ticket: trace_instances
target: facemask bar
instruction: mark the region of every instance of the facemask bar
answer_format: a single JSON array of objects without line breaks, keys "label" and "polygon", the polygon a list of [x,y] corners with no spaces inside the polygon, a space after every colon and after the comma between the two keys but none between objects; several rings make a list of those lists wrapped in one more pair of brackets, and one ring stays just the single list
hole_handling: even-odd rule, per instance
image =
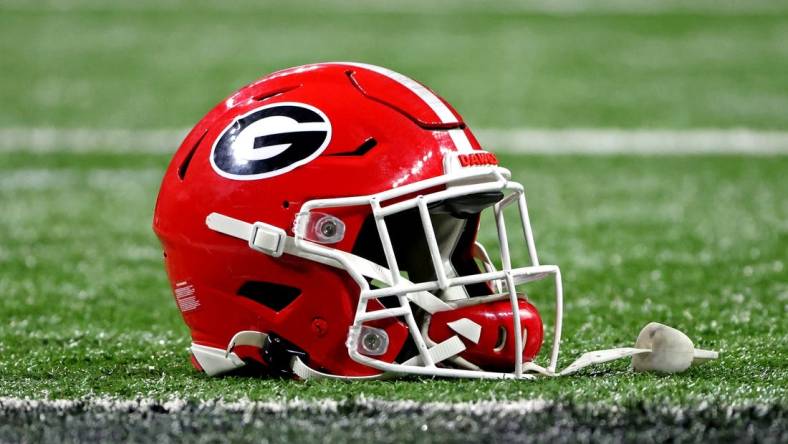
[{"label": "facemask bar", "polygon": [[[295,249],[317,260],[324,258],[339,264],[348,272],[361,289],[355,317],[348,336],[347,345],[350,357],[356,361],[385,372],[457,377],[494,378],[529,377],[524,371],[535,371],[553,373],[556,367],[560,343],[562,314],[562,290],[560,269],[553,265],[539,265],[522,185],[508,180],[509,171],[498,167],[483,167],[470,169],[432,178],[372,195],[341,198],[313,200],[305,203],[296,219],[294,245]],[[505,373],[437,367],[438,361],[448,357],[441,344],[429,347],[414,316],[411,301],[419,305],[417,299],[427,300],[435,312],[453,308],[429,292],[450,288],[452,286],[492,282],[507,293],[512,307],[514,323],[516,356],[514,373]],[[471,194],[498,190],[508,194],[493,207],[501,250],[502,270],[455,277],[448,276],[442,261],[429,210],[431,203]],[[364,205],[370,205],[382,245],[388,268],[378,267],[375,274],[387,277],[388,288],[370,289],[364,273],[353,261],[354,255],[310,242],[307,230],[310,214],[315,210]],[[549,365],[546,370],[533,363],[522,363],[523,338],[516,285],[545,278],[554,275],[556,296],[555,330]],[[414,208],[418,210],[436,276],[434,281],[413,283],[402,276],[386,224],[385,217]],[[388,363],[360,353],[357,346],[363,323],[391,317],[404,318],[419,354],[405,363]],[[526,267],[512,268],[503,210],[516,203],[518,208],[531,265]],[[368,301],[394,295],[399,301],[398,307],[368,311]],[[403,200],[397,199],[437,187],[445,188]]]},{"label": "facemask bar", "polygon": [[[496,225],[501,246],[501,256],[503,271],[512,270],[511,259],[508,246],[508,239],[504,214],[504,209],[517,200],[523,235],[529,252],[531,267],[524,267],[537,269],[541,267],[537,255],[523,187],[518,183],[509,182],[506,188],[515,190],[515,192],[507,196],[494,207]],[[562,282],[559,268],[555,266],[556,305],[555,322],[555,328],[548,372],[554,372],[556,368],[559,350],[562,325],[563,310],[562,295]],[[515,299],[511,299],[514,312],[515,330],[517,334],[516,341],[522,341],[522,330],[520,326],[519,307]],[[513,274],[509,273],[506,277],[507,287],[511,296],[515,295]],[[516,349],[521,350],[522,342],[516,342]],[[518,363],[522,356],[518,354]]]}]

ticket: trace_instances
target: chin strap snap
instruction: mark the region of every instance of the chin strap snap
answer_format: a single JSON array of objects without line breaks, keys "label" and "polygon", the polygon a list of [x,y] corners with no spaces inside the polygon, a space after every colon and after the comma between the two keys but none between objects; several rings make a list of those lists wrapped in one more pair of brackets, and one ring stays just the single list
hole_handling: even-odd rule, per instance
[{"label": "chin strap snap", "polygon": [[210,229],[242,239],[247,241],[250,248],[263,253],[274,257],[278,257],[282,255],[284,251],[287,237],[285,230],[275,226],[258,221],[252,224],[216,213],[212,213],[206,217],[206,224]]}]

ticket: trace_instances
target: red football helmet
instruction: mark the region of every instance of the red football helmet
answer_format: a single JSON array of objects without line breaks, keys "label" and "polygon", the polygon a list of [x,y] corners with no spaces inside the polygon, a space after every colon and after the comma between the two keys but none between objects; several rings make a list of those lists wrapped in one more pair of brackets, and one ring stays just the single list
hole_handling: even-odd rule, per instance
[{"label": "red football helmet", "polygon": [[[178,306],[191,332],[193,364],[212,376],[250,365],[264,373],[310,377],[369,378],[410,374],[461,377],[532,377],[529,372],[554,374],[561,332],[562,291],[559,267],[538,264],[523,189],[489,152],[483,150],[458,113],[446,102],[416,81],[381,67],[354,63],[319,63],[276,72],[239,90],[210,111],[185,138],[166,172],[156,206],[153,227],[163,246],[166,266]],[[555,278],[556,316],[551,354],[546,369],[533,362],[543,342],[543,322],[537,310],[516,287],[549,276]],[[518,213],[530,266],[512,267],[504,216],[506,207]],[[485,209],[495,218],[502,270],[497,270],[476,236]]]}]

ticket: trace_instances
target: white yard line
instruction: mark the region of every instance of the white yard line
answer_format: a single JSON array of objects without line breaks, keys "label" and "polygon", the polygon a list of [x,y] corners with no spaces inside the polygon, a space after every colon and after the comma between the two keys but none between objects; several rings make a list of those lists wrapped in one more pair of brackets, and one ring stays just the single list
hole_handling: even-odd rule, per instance
[{"label": "white yard line", "polygon": [[188,407],[216,411],[237,412],[262,411],[275,413],[289,411],[307,411],[337,413],[342,407],[350,405],[375,411],[384,411],[388,413],[394,413],[418,410],[425,413],[447,413],[480,415],[508,413],[512,414],[542,411],[554,405],[554,403],[539,399],[531,400],[505,401],[443,402],[422,402],[406,400],[380,400],[361,397],[348,401],[339,401],[326,399],[312,400],[255,401],[249,400],[231,401],[215,400],[190,403],[181,399],[173,399],[163,402],[146,398],[127,400],[105,397],[88,398],[72,400],[50,400],[8,397],[0,397],[0,411],[6,409],[27,411],[45,408],[60,411],[64,411],[78,407],[117,412],[146,411],[155,406],[164,408],[170,413],[177,413]]},{"label": "white yard line", "polygon": [[[89,396],[77,399],[39,399],[15,397],[0,397],[0,414],[5,411],[28,411],[52,410],[64,413],[74,409],[112,412],[116,413],[149,412],[176,414],[189,411],[199,411],[216,414],[227,413],[271,413],[300,412],[334,414],[341,413],[349,407],[355,410],[361,409],[373,412],[384,412],[391,415],[400,414],[418,414],[423,415],[442,414],[503,417],[542,412],[567,406],[569,404],[544,399],[516,400],[489,400],[450,402],[375,399],[363,396],[342,400],[321,399],[305,400],[298,399],[265,401],[244,399],[236,401],[226,401],[219,399],[204,401],[188,401],[173,395],[165,401],[148,398],[124,399],[106,396]],[[680,405],[662,403],[657,407],[660,412],[672,412],[675,416],[683,416],[682,412],[698,410],[703,411],[709,407],[706,401],[691,402]],[[574,405],[595,412],[620,411],[623,407],[602,402],[591,402]],[[749,403],[731,404],[728,408],[728,415],[731,409],[749,409],[768,410],[772,404],[760,402]]]},{"label": "white yard line", "polygon": [[788,154],[788,132],[751,130],[745,129],[693,129],[689,130],[645,129],[630,130],[624,129],[592,129],[580,128],[558,129],[526,129],[493,129],[476,131],[477,137],[484,146],[493,147],[494,152],[517,153],[563,154],[594,154],[598,155],[615,154],[736,154],[755,155]]},{"label": "white yard line", "polygon": [[0,152],[21,152],[54,153],[60,152],[93,153],[173,153],[187,133],[187,129],[158,129],[154,130],[116,129],[56,128],[42,127],[25,128],[0,128]]},{"label": "white yard line", "polygon": [[[479,129],[474,131],[483,146],[493,152],[512,154],[580,154],[605,155],[628,154],[648,155],[715,154],[767,155],[788,155],[788,131],[768,131],[745,129],[698,129],[680,130],[658,129],[601,129],[579,128],[554,129],[516,128],[512,129]],[[184,129],[69,129],[45,128],[0,128],[0,153],[34,152],[39,153],[143,153],[164,154],[173,153],[188,130]]]}]

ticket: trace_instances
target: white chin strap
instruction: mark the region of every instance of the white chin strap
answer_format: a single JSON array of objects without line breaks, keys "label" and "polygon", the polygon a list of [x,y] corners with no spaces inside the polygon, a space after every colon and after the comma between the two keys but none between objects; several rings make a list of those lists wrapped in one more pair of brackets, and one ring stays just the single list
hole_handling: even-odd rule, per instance
[{"label": "white chin strap", "polygon": [[[650,323],[641,332],[635,347],[618,348],[587,352],[560,372],[553,372],[532,362],[523,363],[523,370],[550,377],[568,375],[589,366],[627,357],[633,357],[633,369],[640,371],[676,372],[685,370],[692,364],[719,357],[717,352],[695,349],[689,339],[679,331],[657,323]],[[271,256],[278,257],[285,253],[341,269],[346,267],[335,259],[303,251],[296,247],[295,239],[280,228],[260,222],[252,224],[218,213],[211,213],[206,220],[207,226],[213,230],[248,242],[250,248]],[[226,351],[193,343],[191,350],[205,372],[210,375],[220,374],[240,367],[245,364],[233,351],[236,346],[262,347],[267,333],[255,331],[240,331],[230,340]],[[478,342],[480,326],[473,321],[462,319],[451,324],[450,328],[459,334],[431,346],[428,351],[433,363],[456,359],[466,348],[460,336],[472,342]],[[363,276],[389,284],[391,274],[388,269],[366,259],[340,250],[330,249],[333,255],[341,257]],[[292,372],[301,379],[318,379],[325,378],[351,380],[383,379],[398,375],[393,373],[384,373],[372,376],[352,377],[332,375],[308,367],[299,357],[294,357],[291,362]],[[453,309],[452,305],[426,291],[409,293],[408,300],[430,314]],[[417,355],[402,364],[406,365],[420,365],[422,357]],[[535,375],[523,374],[521,379],[533,379]],[[313,243],[314,248],[327,248]]]}]

